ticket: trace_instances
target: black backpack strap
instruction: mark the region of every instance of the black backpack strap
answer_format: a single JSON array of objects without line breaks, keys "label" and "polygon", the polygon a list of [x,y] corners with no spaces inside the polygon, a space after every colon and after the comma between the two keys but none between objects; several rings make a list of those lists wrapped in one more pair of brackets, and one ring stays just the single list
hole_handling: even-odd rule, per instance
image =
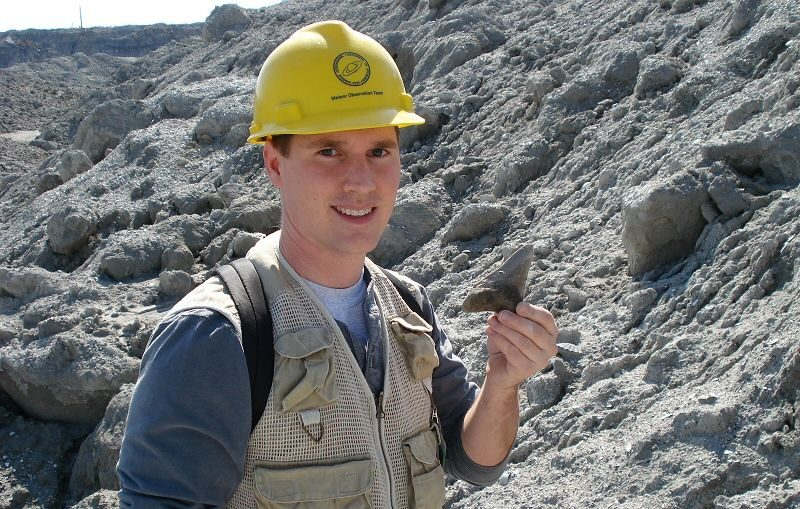
[{"label": "black backpack strap", "polygon": [[274,353],[271,315],[266,300],[260,278],[250,259],[242,258],[233,261],[231,264],[218,267],[217,272],[227,288],[235,304],[241,321],[242,343],[247,365],[250,381],[252,419],[251,431],[255,428],[265,409],[274,370]]}]

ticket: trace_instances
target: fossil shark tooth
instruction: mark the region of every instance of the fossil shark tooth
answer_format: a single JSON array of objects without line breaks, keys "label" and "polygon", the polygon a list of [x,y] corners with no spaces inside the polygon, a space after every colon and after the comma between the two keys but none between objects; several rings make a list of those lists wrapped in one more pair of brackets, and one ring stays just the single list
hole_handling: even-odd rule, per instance
[{"label": "fossil shark tooth", "polygon": [[525,294],[527,275],[533,259],[533,247],[529,245],[517,250],[503,262],[499,268],[487,275],[474,287],[470,291],[462,305],[462,309],[467,312],[498,311],[505,309],[514,311],[517,304],[523,300]]}]

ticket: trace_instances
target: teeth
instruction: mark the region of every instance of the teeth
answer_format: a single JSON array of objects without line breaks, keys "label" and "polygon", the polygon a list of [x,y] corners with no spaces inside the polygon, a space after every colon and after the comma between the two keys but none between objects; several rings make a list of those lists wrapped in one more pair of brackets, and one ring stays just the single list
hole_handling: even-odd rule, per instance
[{"label": "teeth", "polygon": [[336,207],[336,210],[341,213],[346,215],[360,217],[358,216],[363,216],[371,212],[372,208],[363,209],[359,210],[351,209]]}]

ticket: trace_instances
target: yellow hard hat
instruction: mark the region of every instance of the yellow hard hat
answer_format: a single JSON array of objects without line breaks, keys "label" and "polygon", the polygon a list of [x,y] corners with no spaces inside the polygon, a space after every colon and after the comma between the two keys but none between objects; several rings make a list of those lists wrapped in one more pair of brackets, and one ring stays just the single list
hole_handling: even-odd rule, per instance
[{"label": "yellow hard hat", "polygon": [[325,21],[309,25],[299,30],[276,48],[264,62],[257,80],[254,102],[254,110],[248,143],[262,144],[274,134],[310,134],[390,126],[403,127],[422,124],[426,121],[414,113],[412,97],[406,93],[399,70],[389,53],[376,40],[352,29],[342,21]]}]

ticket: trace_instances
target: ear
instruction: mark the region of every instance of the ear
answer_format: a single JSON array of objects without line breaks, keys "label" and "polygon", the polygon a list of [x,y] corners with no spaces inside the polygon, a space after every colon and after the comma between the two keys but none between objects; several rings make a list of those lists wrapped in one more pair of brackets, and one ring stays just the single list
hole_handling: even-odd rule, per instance
[{"label": "ear", "polygon": [[281,188],[282,178],[280,159],[280,155],[276,148],[272,144],[268,139],[264,144],[263,149],[263,157],[265,170],[271,181],[277,188]]}]

